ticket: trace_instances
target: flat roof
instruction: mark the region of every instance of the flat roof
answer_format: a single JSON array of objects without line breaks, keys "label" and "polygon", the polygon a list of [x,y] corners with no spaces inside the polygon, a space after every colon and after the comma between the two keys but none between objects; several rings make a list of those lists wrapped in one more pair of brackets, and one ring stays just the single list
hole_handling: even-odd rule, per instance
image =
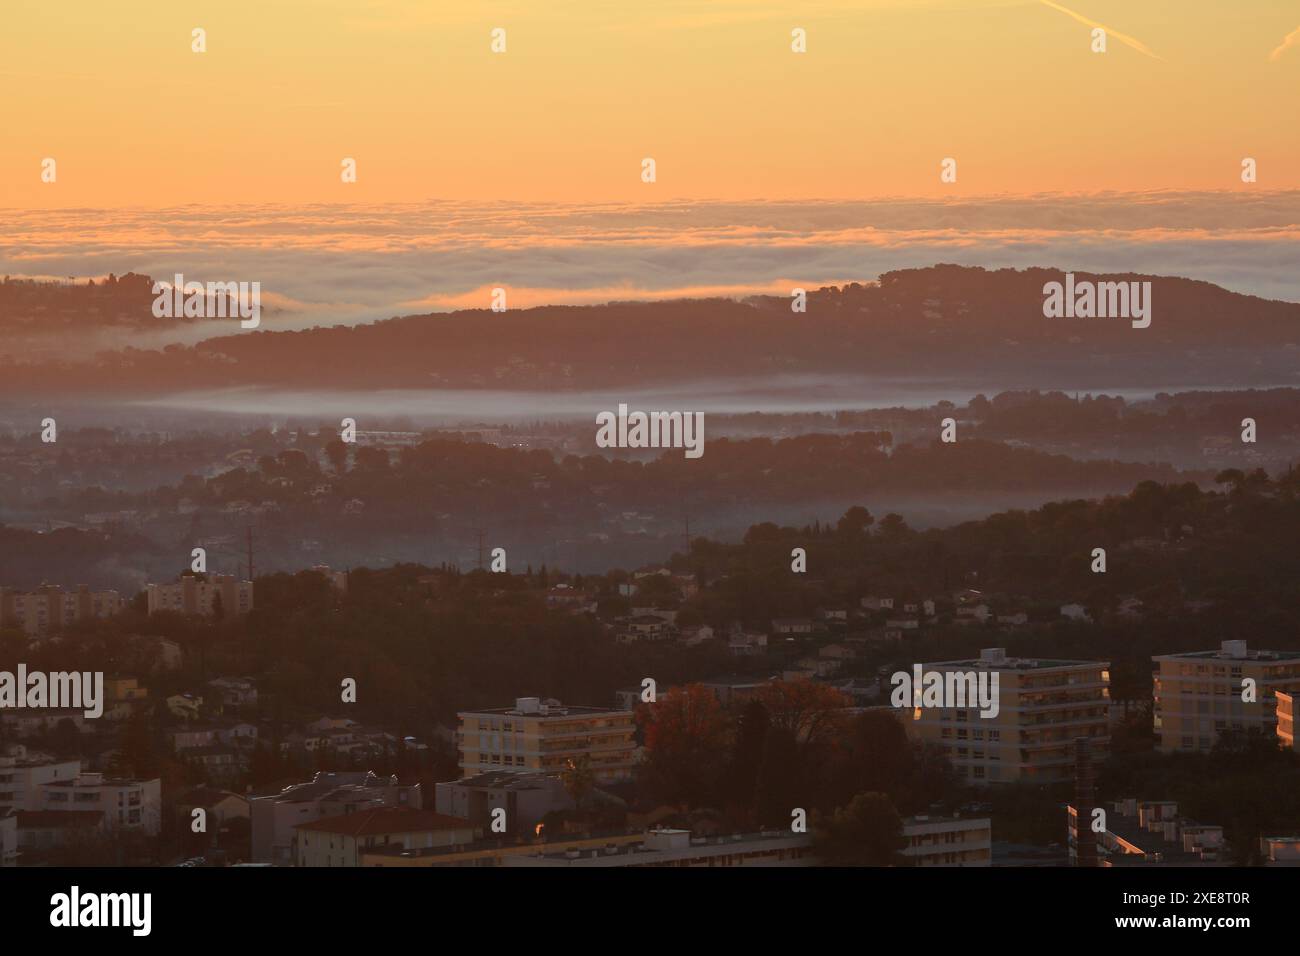
[{"label": "flat roof", "polygon": [[961,660],[931,662],[923,664],[922,668],[939,667],[956,667],[1004,671],[1045,670],[1063,668],[1096,667],[1105,668],[1110,667],[1107,661],[1065,660],[1008,657],[1000,661],[991,661],[980,658]]},{"label": "flat roof", "polygon": [[1237,656],[1226,653],[1221,649],[1203,651],[1185,652],[1154,656],[1155,660],[1166,659],[1242,661],[1300,660],[1300,651],[1247,650],[1242,656]]},{"label": "flat roof", "polygon": [[464,710],[459,712],[459,716],[501,716],[524,717],[544,719],[574,716],[605,715],[626,716],[629,712],[610,707],[600,707],[573,705],[551,706],[546,712],[540,710],[531,712],[519,710],[515,707]]}]

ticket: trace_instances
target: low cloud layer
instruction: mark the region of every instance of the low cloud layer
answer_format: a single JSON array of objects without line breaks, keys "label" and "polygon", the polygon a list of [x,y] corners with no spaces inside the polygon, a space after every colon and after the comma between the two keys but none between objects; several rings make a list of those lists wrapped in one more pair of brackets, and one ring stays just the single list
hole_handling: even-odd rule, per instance
[{"label": "low cloud layer", "polygon": [[[434,202],[403,206],[186,207],[158,210],[12,210],[0,212],[7,226],[0,238],[0,273],[17,276],[81,279],[131,271],[168,279],[178,271],[191,280],[259,280],[272,314],[263,318],[263,328],[295,328],[371,321],[401,314],[489,306],[492,287],[505,287],[512,307],[711,295],[733,296],[874,279],[883,271],[946,262],[995,268],[1040,265],[1080,271],[1134,271],[1205,279],[1237,292],[1300,301],[1300,192],[1240,192],[992,198],[983,200],[766,203],[701,202],[586,206]],[[175,338],[175,325],[159,333]]]}]

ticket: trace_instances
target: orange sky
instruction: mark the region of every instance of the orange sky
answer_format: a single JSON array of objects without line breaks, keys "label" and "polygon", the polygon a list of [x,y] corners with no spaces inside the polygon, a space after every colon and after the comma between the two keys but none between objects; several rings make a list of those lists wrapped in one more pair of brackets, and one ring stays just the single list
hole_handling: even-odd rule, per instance
[{"label": "orange sky", "polygon": [[[661,0],[647,4],[577,0],[461,4],[439,0],[227,0],[192,3],[138,0],[128,10],[98,1],[8,0],[0,51],[6,110],[0,149],[0,206],[34,207],[412,201],[431,198],[560,201],[912,196],[1154,189],[1240,189],[1241,157],[1257,158],[1261,188],[1300,188],[1300,8],[1285,2],[1252,1],[1250,17],[1217,0],[1021,2],[898,0],[816,0],[803,4],[737,0]],[[1109,28],[1107,53],[1093,54],[1086,20]],[[939,182],[939,162],[950,155],[959,163],[957,184]],[[358,183],[340,183],[342,158],[358,160]],[[808,53],[791,53],[791,29],[807,29]],[[207,53],[191,53],[192,28],[207,29]],[[658,182],[641,183],[641,159],[656,159]],[[492,54],[490,30],[505,27],[507,52]],[[57,161],[57,182],[41,183],[41,160]]]}]

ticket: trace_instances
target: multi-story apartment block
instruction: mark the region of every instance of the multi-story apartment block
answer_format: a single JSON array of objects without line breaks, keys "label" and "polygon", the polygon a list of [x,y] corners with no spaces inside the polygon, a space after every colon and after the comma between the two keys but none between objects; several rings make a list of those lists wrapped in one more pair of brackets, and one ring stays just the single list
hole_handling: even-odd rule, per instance
[{"label": "multi-story apartment block", "polygon": [[13,744],[0,752],[0,813],[10,810],[21,811],[36,811],[42,807],[42,787],[46,784],[74,779],[80,773],[80,761],[76,759],[68,760],[57,760],[50,756],[33,751],[21,744]]},{"label": "multi-story apartment block", "polygon": [[103,814],[104,824],[108,830],[139,830],[151,836],[157,836],[161,828],[161,796],[160,779],[140,780],[109,777],[102,773],[82,772],[72,779],[51,781],[41,786],[41,810],[62,811],[96,811]]},{"label": "multi-story apartment block", "polygon": [[400,784],[395,776],[384,778],[367,771],[317,772],[311,781],[293,785],[278,792],[249,798],[253,861],[286,865],[294,862],[293,852],[295,827],[327,817],[386,807],[422,809],[422,792],[419,784]]},{"label": "multi-story apartment block", "polygon": [[322,819],[294,826],[294,865],[302,867],[353,867],[362,865],[362,853],[383,848],[396,849],[406,852],[468,845],[473,842],[480,831],[467,820],[449,816],[433,811],[394,807],[381,807]]},{"label": "multi-story apartment block", "polygon": [[922,867],[988,867],[992,865],[992,843],[991,820],[987,818],[936,817],[923,815],[905,818],[902,833],[908,844],[901,852],[911,865]]},{"label": "multi-story apartment block", "polygon": [[21,591],[10,588],[0,588],[0,626],[20,628],[30,636],[39,636],[57,631],[76,621],[108,617],[118,613],[124,605],[118,591],[91,591],[87,585],[80,585],[75,592],[69,592],[56,585],[43,585],[34,591]]},{"label": "multi-story apartment block", "polygon": [[976,785],[1016,782],[1052,783],[1070,780],[1074,762],[1073,742],[1081,737],[1090,740],[1093,755],[1104,756],[1109,747],[1109,666],[1103,662],[1020,658],[1008,658],[1003,648],[988,648],[976,659],[922,664],[924,672],[998,675],[998,706],[996,716],[983,717],[974,701],[967,708],[915,707],[906,724],[910,737],[942,747],[963,781]]},{"label": "multi-story apartment block", "polygon": [[147,584],[148,614],[164,611],[212,617],[216,611],[218,594],[223,614],[230,616],[246,614],[253,608],[253,583],[249,581],[237,581],[233,575],[216,574],[204,579],[184,574],[176,582],[168,584]]},{"label": "multi-story apartment block", "polygon": [[556,701],[531,697],[517,699],[514,707],[460,713],[458,734],[459,762],[463,778],[493,770],[559,772],[571,761],[587,756],[597,784],[630,779],[635,762],[635,717],[631,712],[606,708],[566,706]]},{"label": "multi-story apartment block", "polygon": [[1223,641],[1219,650],[1182,653],[1153,657],[1159,669],[1154,686],[1154,729],[1160,740],[1159,749],[1163,752],[1203,752],[1211,750],[1221,732],[1228,729],[1247,731],[1254,729],[1272,735],[1278,726],[1275,692],[1300,690],[1300,652],[1251,651],[1242,640]]},{"label": "multi-story apartment block", "polygon": [[1295,730],[1295,701],[1297,694],[1293,692],[1275,690],[1277,726],[1277,735],[1280,748],[1288,750],[1295,750],[1300,749],[1297,745]]}]

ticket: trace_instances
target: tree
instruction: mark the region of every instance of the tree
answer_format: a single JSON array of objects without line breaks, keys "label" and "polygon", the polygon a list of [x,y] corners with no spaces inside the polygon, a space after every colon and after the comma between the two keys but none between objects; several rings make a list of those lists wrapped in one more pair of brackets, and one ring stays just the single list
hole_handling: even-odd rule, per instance
[{"label": "tree", "polygon": [[344,474],[347,469],[350,449],[348,444],[336,438],[325,445],[324,452],[333,470],[340,475]]},{"label": "tree", "polygon": [[827,685],[815,683],[807,678],[800,678],[791,681],[777,680],[763,684],[757,695],[769,714],[772,727],[782,728],[805,750],[813,748],[834,736],[841,727],[845,714],[844,710],[850,702],[846,695]]},{"label": "tree", "polygon": [[874,519],[866,507],[856,505],[849,508],[837,523],[837,531],[848,534],[859,535],[874,523]]},{"label": "tree", "polygon": [[898,865],[904,861],[901,852],[907,845],[902,832],[902,819],[887,796],[877,792],[857,794],[849,804],[834,811],[830,818],[817,821],[814,826],[814,847],[826,864],[837,866],[885,866]]},{"label": "tree", "polygon": [[701,684],[692,684],[663,693],[655,704],[642,705],[637,714],[643,729],[647,757],[642,771],[648,792],[663,801],[697,807],[709,804],[715,796],[716,784],[725,761],[728,740],[726,720],[716,696]]},{"label": "tree", "polygon": [[567,759],[565,767],[561,774],[562,781],[566,791],[573,800],[577,809],[582,810],[586,800],[594,788],[594,773],[591,767],[590,754],[583,753],[576,760],[572,758]]}]

